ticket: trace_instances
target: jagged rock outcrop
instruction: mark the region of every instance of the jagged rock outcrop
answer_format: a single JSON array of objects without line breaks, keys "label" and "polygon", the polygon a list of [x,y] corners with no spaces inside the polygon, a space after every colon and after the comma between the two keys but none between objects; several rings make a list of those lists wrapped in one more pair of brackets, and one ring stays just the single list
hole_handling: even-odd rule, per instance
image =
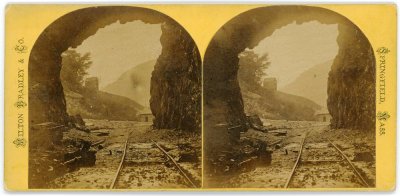
[{"label": "jagged rock outcrop", "polygon": [[156,128],[173,128],[187,130],[191,131],[196,130],[200,131],[201,119],[201,62],[199,53],[195,44],[188,33],[179,26],[171,24],[162,25],[162,34],[160,40],[163,47],[162,53],[158,59],[153,72],[152,72],[150,92],[151,97],[150,101],[150,105],[152,112],[155,116],[153,123]]},{"label": "jagged rock outcrop", "polygon": [[339,54],[335,59],[328,79],[328,108],[332,115],[332,125],[336,128],[358,128],[373,129],[375,124],[374,116],[375,110],[375,60],[370,43],[360,29],[349,20],[341,15],[328,9],[308,6],[269,6],[250,10],[237,16],[225,24],[214,36],[207,49],[204,60],[204,126],[205,146],[206,157],[211,157],[225,150],[238,142],[240,136],[239,132],[247,129],[242,97],[237,76],[239,59],[238,55],[247,48],[252,49],[263,39],[271,35],[275,30],[294,22],[299,24],[312,21],[317,21],[323,24],[339,24],[339,36],[337,41],[339,46]]},{"label": "jagged rock outcrop", "polygon": [[329,112],[332,116],[331,125],[334,128],[342,128],[359,129],[367,131],[371,131],[375,130],[375,80],[376,74],[374,51],[365,36],[361,33],[359,29],[344,25],[339,25],[339,31],[338,42],[340,47],[339,52],[335,59],[331,70],[329,74],[328,83],[328,99],[327,104]]}]

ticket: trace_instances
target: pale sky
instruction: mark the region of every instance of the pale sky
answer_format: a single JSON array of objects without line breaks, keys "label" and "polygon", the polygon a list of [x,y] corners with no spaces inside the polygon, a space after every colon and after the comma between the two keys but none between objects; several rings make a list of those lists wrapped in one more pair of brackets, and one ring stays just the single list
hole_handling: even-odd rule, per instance
[{"label": "pale sky", "polygon": [[261,41],[258,46],[253,49],[255,53],[262,55],[263,54],[268,53],[270,65],[266,72],[269,75],[266,77],[276,77],[278,81],[278,89],[285,86],[297,78],[301,73],[317,64],[322,63],[335,58],[338,52],[338,46],[336,41],[338,34],[338,28],[337,24],[326,25],[315,21],[304,23],[299,25],[294,23],[294,22],[277,30],[270,36]]},{"label": "pale sky", "polygon": [[161,24],[146,24],[141,21],[137,21],[121,24],[120,25],[119,21],[98,30],[96,34],[85,40],[81,45],[76,48],[76,51],[82,54],[90,52],[93,63],[91,68],[88,69],[89,77],[94,76],[99,77],[100,80],[99,84],[100,88],[104,87],[108,84],[113,82],[118,79],[119,76],[134,66],[150,60],[157,59],[161,52],[161,45],[160,41],[161,31]]}]

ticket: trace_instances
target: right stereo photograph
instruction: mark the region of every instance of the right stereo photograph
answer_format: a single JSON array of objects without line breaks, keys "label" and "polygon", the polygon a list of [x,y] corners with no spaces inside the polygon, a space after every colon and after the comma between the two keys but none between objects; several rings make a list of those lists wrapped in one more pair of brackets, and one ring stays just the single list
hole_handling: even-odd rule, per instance
[{"label": "right stereo photograph", "polygon": [[207,48],[204,58],[203,72],[204,158],[204,188],[374,188],[376,181],[376,144],[375,140],[376,96],[376,63],[373,49],[369,41],[360,29],[347,18],[328,9],[310,6],[291,6],[287,5],[255,8],[238,15],[229,21],[217,31]]}]

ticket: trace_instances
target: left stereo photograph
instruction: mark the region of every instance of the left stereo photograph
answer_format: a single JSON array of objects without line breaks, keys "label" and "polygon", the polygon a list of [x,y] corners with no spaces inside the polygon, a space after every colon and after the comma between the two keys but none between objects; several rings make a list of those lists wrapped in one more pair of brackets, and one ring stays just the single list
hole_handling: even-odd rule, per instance
[{"label": "left stereo photograph", "polygon": [[[28,188],[33,189],[155,189],[197,188],[201,186],[201,59],[196,45],[184,28],[171,18],[159,12],[144,8],[123,6],[105,6],[84,8],[67,13],[48,25],[30,47],[22,37],[16,43],[20,49],[24,48],[29,51],[29,56],[26,60],[28,65],[28,85],[29,143]],[[20,50],[21,56],[26,51]]]}]

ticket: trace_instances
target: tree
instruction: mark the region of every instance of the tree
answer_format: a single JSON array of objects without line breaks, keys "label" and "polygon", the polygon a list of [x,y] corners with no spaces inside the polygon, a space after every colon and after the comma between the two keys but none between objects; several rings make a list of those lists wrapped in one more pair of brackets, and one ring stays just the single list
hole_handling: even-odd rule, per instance
[{"label": "tree", "polygon": [[239,68],[238,77],[243,81],[244,81],[250,85],[255,86],[261,86],[263,77],[266,76],[265,70],[269,67],[270,63],[268,57],[268,55],[266,54],[260,56],[253,51],[251,50],[245,50],[245,51],[239,54]]},{"label": "tree", "polygon": [[69,49],[62,54],[62,67],[60,75],[63,87],[68,90],[76,92],[81,92],[83,88],[84,78],[88,74],[87,70],[92,64],[91,58],[90,57],[90,53],[85,53],[82,57],[82,55],[74,50]]}]

